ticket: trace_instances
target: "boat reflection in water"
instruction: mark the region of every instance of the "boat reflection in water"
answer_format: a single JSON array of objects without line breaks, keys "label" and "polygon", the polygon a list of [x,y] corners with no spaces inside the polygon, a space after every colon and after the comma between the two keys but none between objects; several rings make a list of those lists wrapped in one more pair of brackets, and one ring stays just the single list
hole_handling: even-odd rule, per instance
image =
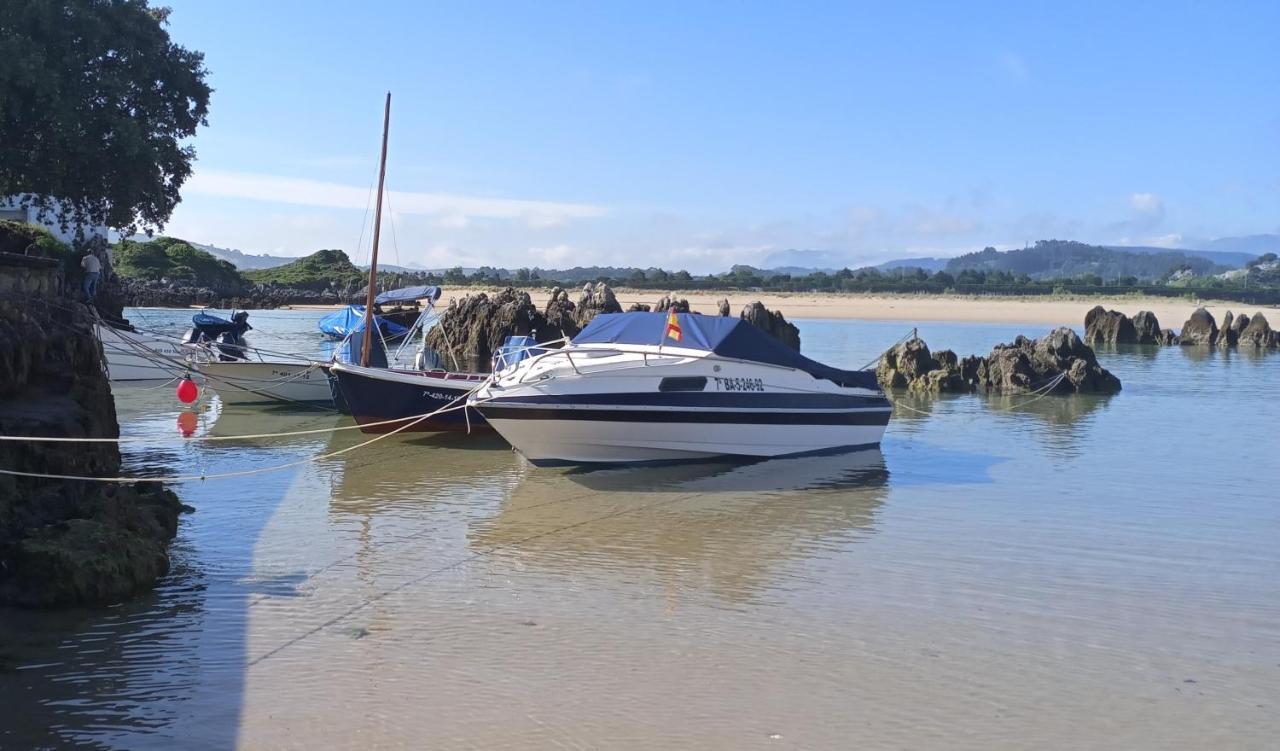
[{"label": "boat reflection in water", "polygon": [[495,517],[473,524],[469,536],[472,549],[518,567],[574,576],[633,576],[636,571],[651,572],[667,590],[669,601],[677,590],[707,589],[717,598],[741,603],[770,588],[775,569],[862,539],[873,531],[875,515],[886,494],[889,474],[879,449],[835,455],[589,470],[529,471]]}]

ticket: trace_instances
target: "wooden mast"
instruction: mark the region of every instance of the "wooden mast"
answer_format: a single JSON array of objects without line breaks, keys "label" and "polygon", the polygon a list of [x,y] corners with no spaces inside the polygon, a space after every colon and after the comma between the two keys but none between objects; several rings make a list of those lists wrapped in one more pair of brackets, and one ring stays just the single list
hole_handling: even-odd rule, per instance
[{"label": "wooden mast", "polygon": [[387,150],[391,96],[389,90],[386,95],[380,163],[370,266],[366,304],[364,334],[362,338],[361,367],[367,367],[369,362],[371,339],[378,333],[374,324],[374,308],[378,254]]}]

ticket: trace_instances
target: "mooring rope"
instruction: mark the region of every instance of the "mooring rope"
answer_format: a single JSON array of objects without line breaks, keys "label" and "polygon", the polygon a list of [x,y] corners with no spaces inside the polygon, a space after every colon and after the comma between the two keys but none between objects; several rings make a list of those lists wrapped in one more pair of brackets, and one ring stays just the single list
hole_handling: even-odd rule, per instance
[{"label": "mooring rope", "polygon": [[[399,427],[358,444],[331,452],[280,465],[220,473],[180,476],[146,477],[109,477],[68,475],[0,469],[0,474],[27,478],[124,483],[146,482],[151,483],[174,483],[201,480],[223,479],[256,475],[288,469],[341,455],[369,445],[401,432],[431,417],[460,409],[466,410],[470,407],[464,401],[491,380],[492,376],[437,410],[412,418],[399,418],[381,423],[409,421]],[[331,428],[315,431],[296,431],[295,434],[322,432],[332,432]],[[207,437],[208,440],[219,439],[230,440],[230,437]],[[345,429],[357,427],[371,427],[372,423],[364,426],[351,426]]]},{"label": "mooring rope", "polygon": [[[997,413],[1010,412],[1020,409],[1049,395],[1067,377],[1067,371],[1063,371],[1051,379],[1043,386],[1026,394],[1034,398],[1002,408],[990,408],[984,411],[988,413]],[[932,412],[914,408],[890,397],[890,391],[884,390],[885,397],[895,409],[900,409],[926,416],[933,416]],[[971,415],[975,417],[981,412],[975,411]]]}]

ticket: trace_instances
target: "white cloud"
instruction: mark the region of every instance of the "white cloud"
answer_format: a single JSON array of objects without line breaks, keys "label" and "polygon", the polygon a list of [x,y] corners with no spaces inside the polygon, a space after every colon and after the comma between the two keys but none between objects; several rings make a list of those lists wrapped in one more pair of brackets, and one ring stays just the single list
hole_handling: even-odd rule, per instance
[{"label": "white cloud", "polygon": [[1131,195],[1129,200],[1132,208],[1136,211],[1142,214],[1155,217],[1163,216],[1164,212],[1164,202],[1163,198],[1156,194],[1148,192],[1136,192]]},{"label": "white cloud", "polygon": [[537,260],[534,265],[544,266],[549,265],[556,266],[567,265],[590,265],[581,258],[575,258],[575,252],[573,248],[565,243],[548,247],[532,247],[528,249],[528,254]]},{"label": "white cloud", "polygon": [[[370,205],[369,191],[365,188],[312,180],[260,174],[211,170],[202,170],[193,175],[184,188],[184,194],[210,196],[318,207],[364,210]],[[398,213],[436,215],[454,218],[455,226],[459,219],[518,219],[531,227],[559,226],[572,220],[599,217],[607,213],[605,208],[594,205],[533,200],[489,198],[440,193],[389,191],[387,201]]]}]

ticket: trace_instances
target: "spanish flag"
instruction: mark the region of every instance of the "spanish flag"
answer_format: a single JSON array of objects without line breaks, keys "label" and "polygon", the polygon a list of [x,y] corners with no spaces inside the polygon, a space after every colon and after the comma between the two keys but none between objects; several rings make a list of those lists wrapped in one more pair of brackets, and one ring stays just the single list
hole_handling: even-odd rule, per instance
[{"label": "spanish flag", "polygon": [[668,337],[678,342],[682,340],[682,331],[675,311],[674,310],[669,313],[665,331],[665,337]]}]

